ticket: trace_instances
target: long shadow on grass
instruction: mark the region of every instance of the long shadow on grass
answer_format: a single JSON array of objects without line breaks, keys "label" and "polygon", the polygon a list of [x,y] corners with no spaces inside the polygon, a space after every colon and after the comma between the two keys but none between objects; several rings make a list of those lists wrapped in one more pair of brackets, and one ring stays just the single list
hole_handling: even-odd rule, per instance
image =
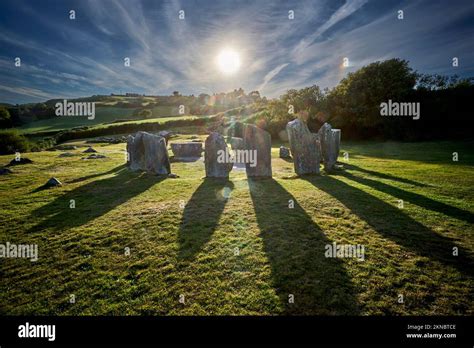
[{"label": "long shadow on grass", "polygon": [[[410,250],[417,254],[456,268],[462,273],[470,277],[474,276],[474,263],[467,250],[454,243],[453,239],[438,234],[410,217],[394,206],[344,182],[329,176],[320,177],[303,178],[321,190],[331,195],[337,199],[361,219],[365,221],[381,235]],[[453,256],[453,247],[457,247],[459,251],[459,256]],[[351,175],[347,176],[352,179]]]},{"label": "long shadow on grass", "polygon": [[[358,314],[358,309],[353,284],[340,259],[325,257],[325,245],[333,243],[325,235],[319,226],[315,224],[302,207],[298,205],[295,198],[273,179],[260,180],[256,181],[249,179],[250,193],[267,256],[271,266],[271,270],[275,289],[282,302],[286,304],[285,314],[320,315],[347,314]],[[290,293],[294,295],[294,304],[288,303]],[[294,202],[294,209],[288,208],[289,200]]]},{"label": "long shadow on grass", "polygon": [[89,175],[79,178],[77,178],[67,182],[68,183],[76,183],[88,180],[94,178],[107,175],[118,172],[120,170],[123,168],[126,168],[126,166],[124,163],[123,165],[113,168],[110,170],[106,172],[97,173]]},{"label": "long shadow on grass", "polygon": [[474,215],[468,211],[448,205],[413,192],[406,191],[396,187],[386,184],[382,182],[366,178],[359,177],[347,172],[340,173],[349,179],[370,187],[398,198],[429,210],[438,212],[469,223],[474,223]]},{"label": "long shadow on grass", "polygon": [[407,184],[421,187],[425,187],[429,186],[429,185],[421,183],[408,179],[402,178],[387,174],[374,171],[365,169],[357,166],[344,163],[344,167],[349,170],[353,170],[364,173],[383,179],[387,179],[393,181],[401,182]]},{"label": "long shadow on grass", "polygon": [[226,179],[206,178],[204,180],[194,193],[186,205],[183,214],[180,226],[178,238],[179,246],[178,259],[191,260],[210,239],[217,226],[218,222],[227,202],[227,190],[232,190],[234,184]]},{"label": "long shadow on grass", "polygon": [[[31,215],[30,219],[42,219],[40,223],[32,227],[28,232],[35,232],[47,229],[61,230],[83,225],[92,220],[101,216],[134,197],[140,194],[165,178],[161,177],[139,172],[132,172],[123,166],[119,166],[106,174],[115,173],[113,177],[93,181],[78,187],[57,198],[53,201],[33,211]],[[71,208],[71,200],[74,200],[75,208]]]}]

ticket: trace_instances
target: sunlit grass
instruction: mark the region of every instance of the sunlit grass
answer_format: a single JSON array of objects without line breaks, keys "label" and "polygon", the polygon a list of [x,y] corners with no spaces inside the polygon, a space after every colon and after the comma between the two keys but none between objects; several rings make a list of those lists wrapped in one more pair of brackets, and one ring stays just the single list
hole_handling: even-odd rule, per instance
[{"label": "sunlit grass", "polygon": [[[231,171],[230,182],[204,180],[203,162],[172,163],[172,170],[181,178],[165,179],[147,174],[130,172],[123,167],[125,145],[93,145],[106,159],[82,160],[82,148],[74,151],[76,157],[58,158],[59,152],[27,153],[34,164],[13,167],[14,174],[0,177],[1,243],[38,243],[40,260],[0,259],[0,313],[5,314],[112,314],[116,315],[137,314],[179,315],[192,314],[393,314],[473,314],[474,284],[473,190],[474,185],[472,143],[445,143],[344,143],[340,152],[349,152],[349,163],[342,161],[346,169],[332,174],[295,179],[291,163],[278,158],[277,143],[272,151],[274,179],[248,182],[244,171]],[[352,259],[329,259],[324,257],[324,246],[331,242],[366,245],[366,259],[362,262]],[[36,190],[52,175],[65,185],[49,190]],[[459,151],[460,162],[452,162],[452,151]],[[0,156],[0,163],[6,164],[12,156]],[[452,256],[452,247],[458,247],[460,256]],[[224,188],[231,193],[229,200],[223,197]],[[404,295],[404,304],[398,303],[398,294]],[[71,293],[75,295],[76,303],[69,303]],[[289,200],[296,202],[293,209],[288,208]],[[185,304],[179,302],[179,295],[185,295]],[[404,200],[404,209],[399,208],[399,198]],[[289,294],[294,295],[294,303],[288,303]],[[77,208],[69,209],[72,198]],[[130,256],[125,256],[125,248],[130,248]]]}]

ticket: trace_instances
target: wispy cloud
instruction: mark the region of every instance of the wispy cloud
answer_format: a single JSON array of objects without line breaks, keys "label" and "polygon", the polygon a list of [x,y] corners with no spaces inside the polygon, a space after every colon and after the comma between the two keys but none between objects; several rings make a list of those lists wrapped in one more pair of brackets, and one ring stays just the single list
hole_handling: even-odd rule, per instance
[{"label": "wispy cloud", "polygon": [[[474,14],[474,4],[467,0],[457,0],[456,5],[425,0],[407,0],[380,2],[373,0],[322,0],[258,1],[239,3],[221,0],[196,2],[173,0],[156,2],[140,1],[86,1],[70,0],[66,2],[39,4],[32,0],[22,2],[19,7],[13,0],[5,0],[0,5],[0,74],[4,88],[0,89],[0,101],[21,101],[64,93],[81,95],[102,94],[124,91],[151,94],[167,94],[176,89],[186,94],[213,93],[241,87],[247,90],[259,89],[262,94],[272,97],[282,94],[285,90],[315,84],[325,87],[332,87],[348,72],[376,60],[397,57],[409,59],[417,69],[429,72],[449,73],[451,56],[459,56],[461,64],[455,72],[461,75],[474,74],[474,68],[466,63],[474,60],[473,45],[474,23],[467,19]],[[230,46],[240,53],[242,63],[240,71],[232,77],[219,72],[215,61],[220,49]],[[342,57],[348,57],[351,63],[350,69],[341,69]],[[405,20],[396,20],[396,12],[400,7],[405,11]],[[76,20],[69,20],[67,15],[70,8],[76,9]],[[16,68],[13,64],[14,57],[22,57],[22,68]],[[185,10],[185,20],[180,20],[177,13],[181,10]],[[124,66],[124,57],[130,57],[131,67]],[[295,11],[295,20],[288,18],[288,10]],[[11,20],[21,17],[21,21]]]},{"label": "wispy cloud", "polygon": [[294,61],[300,64],[304,61],[305,53],[304,51],[322,34],[329,29],[342,20],[350,16],[364,5],[366,4],[368,0],[349,0],[330,16],[330,18],[313,33],[303,38],[293,50],[292,55]]},{"label": "wispy cloud", "polygon": [[289,63],[285,63],[283,64],[278,66],[265,75],[263,82],[258,88],[258,90],[263,90],[268,83],[283,69],[287,66],[288,66]]},{"label": "wispy cloud", "polygon": [[48,93],[38,89],[25,87],[18,87],[12,86],[0,85],[0,90],[13,94],[17,95],[30,97],[34,99],[38,99],[43,100],[57,98],[70,97],[74,97],[71,95],[63,94],[57,95],[59,94],[54,94]]}]

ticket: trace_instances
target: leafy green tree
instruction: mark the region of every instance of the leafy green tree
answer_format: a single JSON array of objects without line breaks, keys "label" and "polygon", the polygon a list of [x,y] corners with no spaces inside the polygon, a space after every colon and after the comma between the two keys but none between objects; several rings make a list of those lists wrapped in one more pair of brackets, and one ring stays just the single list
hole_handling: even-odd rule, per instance
[{"label": "leafy green tree", "polygon": [[7,108],[3,106],[0,106],[0,128],[10,128],[12,125],[11,116]]},{"label": "leafy green tree", "polygon": [[281,100],[288,106],[293,104],[295,113],[303,111],[306,111],[310,114],[316,114],[320,110],[321,104],[325,97],[319,86],[314,85],[299,90],[293,89],[290,90],[285,94],[281,96]]},{"label": "leafy green tree", "polygon": [[383,124],[384,118],[380,116],[380,103],[390,100],[403,102],[415,86],[418,76],[408,65],[408,61],[399,59],[391,59],[381,62],[376,62],[368,65],[352,73],[350,73],[328,94],[327,106],[333,125],[337,127],[376,128]]},{"label": "leafy green tree", "polygon": [[48,105],[44,103],[38,103],[33,105],[31,109],[31,113],[39,120],[46,119],[48,119],[56,117],[54,107]]},{"label": "leafy green tree", "polygon": [[144,109],[140,111],[139,110],[138,116],[145,119],[153,117],[152,116],[152,111],[148,109]]},{"label": "leafy green tree", "polygon": [[252,91],[247,95],[253,100],[251,101],[256,102],[260,100],[261,99],[260,92],[256,90],[257,91]]},{"label": "leafy green tree", "polygon": [[465,78],[461,78],[457,75],[448,76],[436,74],[421,74],[418,76],[418,80],[415,87],[419,90],[426,90],[430,91],[447,89],[450,88],[467,87],[472,86],[474,81],[474,77]]},{"label": "leafy green tree", "polygon": [[27,139],[22,135],[15,129],[11,130],[0,130],[0,155],[9,154],[15,153],[16,151],[25,152],[29,150],[30,145]]}]

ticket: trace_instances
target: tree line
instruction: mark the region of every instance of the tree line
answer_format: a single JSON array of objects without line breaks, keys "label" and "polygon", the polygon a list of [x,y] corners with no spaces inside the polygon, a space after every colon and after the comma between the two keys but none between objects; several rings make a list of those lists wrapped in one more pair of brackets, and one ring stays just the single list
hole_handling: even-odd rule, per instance
[{"label": "tree line", "polygon": [[[347,75],[338,85],[331,89],[322,89],[315,85],[297,90],[293,89],[289,90],[279,98],[268,101],[265,110],[258,115],[255,121],[276,136],[285,128],[287,122],[299,116],[307,120],[309,128],[315,131],[325,122],[329,122],[333,127],[342,129],[345,138],[360,139],[377,139],[424,140],[445,138],[468,137],[472,136],[470,129],[466,126],[471,117],[471,100],[474,95],[474,78],[461,78],[456,75],[450,76],[423,74],[414,71],[406,60],[398,59],[392,59],[380,62],[375,62]],[[381,104],[390,101],[408,103],[420,103],[421,114],[418,120],[405,117],[382,117],[380,111]]]}]

